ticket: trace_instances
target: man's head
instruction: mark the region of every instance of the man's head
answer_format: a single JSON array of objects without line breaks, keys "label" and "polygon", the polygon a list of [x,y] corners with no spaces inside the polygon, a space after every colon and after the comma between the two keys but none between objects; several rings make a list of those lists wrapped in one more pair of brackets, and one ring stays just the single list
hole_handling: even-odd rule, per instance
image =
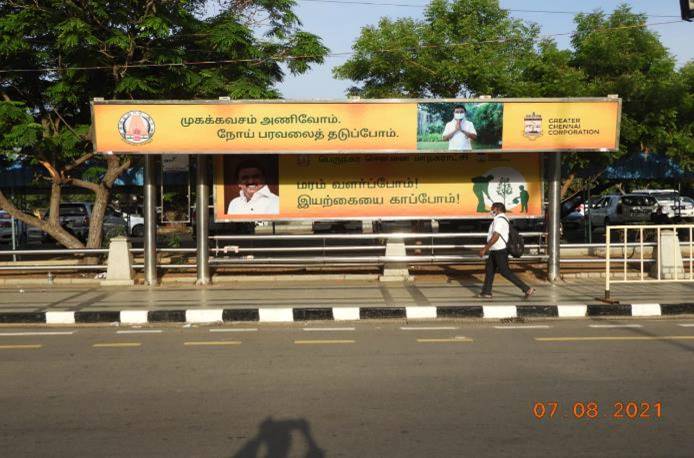
[{"label": "man's head", "polygon": [[462,105],[456,105],[454,108],[454,119],[459,120],[461,120],[465,118],[466,114],[466,110],[464,106]]},{"label": "man's head", "polygon": [[493,216],[495,216],[502,213],[505,213],[506,209],[505,205],[500,202],[496,202],[492,204],[491,208],[491,212]]},{"label": "man's head", "polygon": [[520,185],[519,188],[522,192],[525,188],[524,185]]},{"label": "man's head", "polygon": [[266,185],[265,176],[262,166],[257,161],[251,160],[247,160],[240,162],[236,169],[236,175],[238,186],[242,193],[243,193],[247,200],[250,200],[256,192]]}]

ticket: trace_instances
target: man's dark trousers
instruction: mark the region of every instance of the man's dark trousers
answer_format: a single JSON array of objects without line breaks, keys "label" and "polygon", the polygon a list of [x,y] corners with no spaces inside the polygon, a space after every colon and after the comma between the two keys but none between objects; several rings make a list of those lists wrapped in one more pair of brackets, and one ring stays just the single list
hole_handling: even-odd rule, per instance
[{"label": "man's dark trousers", "polygon": [[525,293],[531,288],[518,278],[510,269],[508,263],[508,252],[506,248],[502,250],[489,251],[488,258],[486,262],[485,279],[482,291],[483,294],[491,294],[494,277],[496,272],[498,272],[505,278],[521,289]]}]

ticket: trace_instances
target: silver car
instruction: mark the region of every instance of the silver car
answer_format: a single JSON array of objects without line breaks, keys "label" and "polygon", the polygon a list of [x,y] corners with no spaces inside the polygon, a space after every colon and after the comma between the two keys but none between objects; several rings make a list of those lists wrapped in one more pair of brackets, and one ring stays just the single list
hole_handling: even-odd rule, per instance
[{"label": "silver car", "polygon": [[653,197],[648,195],[638,194],[627,194],[625,195],[611,195],[602,197],[590,205],[588,213],[592,226],[597,227],[618,224],[628,224],[649,223],[658,207],[658,201]]}]

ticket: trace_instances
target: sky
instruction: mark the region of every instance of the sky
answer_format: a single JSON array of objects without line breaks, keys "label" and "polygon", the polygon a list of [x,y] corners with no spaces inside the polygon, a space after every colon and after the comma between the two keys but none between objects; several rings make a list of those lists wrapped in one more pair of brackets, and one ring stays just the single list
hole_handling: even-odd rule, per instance
[{"label": "sky", "polygon": [[[296,10],[305,30],[320,36],[332,53],[349,52],[362,27],[377,24],[381,17],[397,18],[406,17],[422,18],[424,7],[406,7],[325,3],[307,0],[297,0]],[[571,12],[590,12],[599,8],[609,13],[622,3],[629,4],[634,12],[649,14],[649,23],[679,20],[679,0],[642,0],[638,1],[598,0],[569,1],[565,0],[500,0],[500,6],[505,9],[566,11]],[[293,76],[289,73],[279,88],[285,99],[346,99],[346,91],[353,83],[347,80],[335,80],[332,75],[333,68],[344,63],[348,56],[327,57],[323,65],[317,65],[303,75]],[[649,27],[659,34],[663,43],[675,58],[679,66],[694,58],[694,23],[683,22]],[[570,32],[574,30],[573,14],[528,13],[512,11],[511,16],[536,23],[540,26],[542,35]],[[427,5],[427,0],[360,0],[368,2],[414,5]],[[560,36],[555,39],[561,48],[570,48],[570,36]],[[650,17],[651,15],[676,16],[672,17]]]}]

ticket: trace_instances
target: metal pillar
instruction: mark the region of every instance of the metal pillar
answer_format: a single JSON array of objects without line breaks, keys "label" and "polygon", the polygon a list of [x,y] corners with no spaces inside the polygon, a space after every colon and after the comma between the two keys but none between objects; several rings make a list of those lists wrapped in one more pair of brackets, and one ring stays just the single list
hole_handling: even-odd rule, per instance
[{"label": "metal pillar", "polygon": [[145,284],[149,286],[154,286],[158,284],[156,266],[157,262],[156,251],[156,199],[155,160],[154,156],[146,153],[145,158],[144,187],[144,230],[145,228],[144,249]]},{"label": "metal pillar", "polygon": [[561,160],[561,153],[557,152],[555,153],[549,153],[549,165],[548,169],[549,175],[549,195],[548,218],[548,278],[551,283],[555,283],[559,279],[560,273],[560,215],[561,211],[560,206]]},{"label": "metal pillar", "polygon": [[209,254],[209,213],[208,209],[209,199],[209,189],[208,178],[207,157],[204,155],[197,155],[197,185],[196,211],[197,265],[197,278],[196,285],[206,285],[210,283]]}]

